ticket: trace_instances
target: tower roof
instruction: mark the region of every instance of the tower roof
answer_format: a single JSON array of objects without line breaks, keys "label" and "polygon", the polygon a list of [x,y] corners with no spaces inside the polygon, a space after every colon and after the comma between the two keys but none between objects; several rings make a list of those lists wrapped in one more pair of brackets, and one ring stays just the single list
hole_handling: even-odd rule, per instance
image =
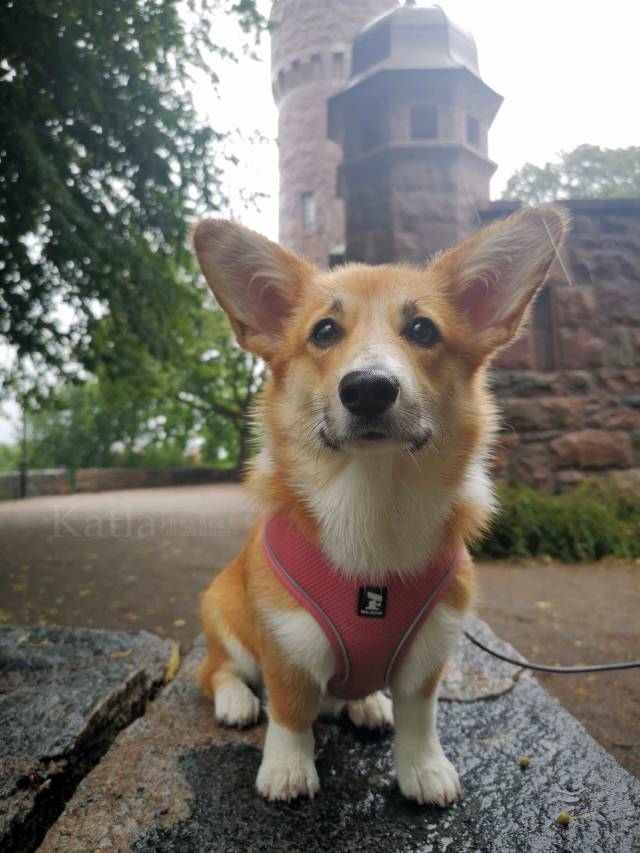
[{"label": "tower roof", "polygon": [[464,28],[451,20],[439,5],[425,6],[405,5],[394,9],[368,24],[354,40],[350,86],[380,70],[429,69],[433,70],[463,68],[480,78],[476,46],[472,35]]}]

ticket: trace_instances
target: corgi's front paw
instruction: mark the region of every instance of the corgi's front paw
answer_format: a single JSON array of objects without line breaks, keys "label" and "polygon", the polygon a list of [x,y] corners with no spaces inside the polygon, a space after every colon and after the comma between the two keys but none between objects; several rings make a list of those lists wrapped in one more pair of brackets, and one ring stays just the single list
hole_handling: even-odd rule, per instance
[{"label": "corgi's front paw", "polygon": [[354,725],[371,729],[380,729],[384,730],[393,726],[392,702],[382,691],[378,691],[361,700],[347,702],[347,714]]},{"label": "corgi's front paw", "polygon": [[400,789],[404,796],[421,804],[431,803],[444,807],[451,805],[461,793],[461,788],[458,774],[454,766],[443,754],[420,762],[409,762],[397,768],[397,776]]},{"label": "corgi's front paw", "polygon": [[298,753],[276,759],[263,759],[257,777],[256,786],[259,793],[264,797],[272,801],[279,800],[289,801],[300,796],[307,796],[312,799],[319,790],[319,780],[313,759]]},{"label": "corgi's front paw", "polygon": [[257,722],[260,712],[260,700],[245,683],[238,679],[226,683],[216,691],[214,701],[215,717],[218,723],[225,726],[244,727],[252,725]]}]

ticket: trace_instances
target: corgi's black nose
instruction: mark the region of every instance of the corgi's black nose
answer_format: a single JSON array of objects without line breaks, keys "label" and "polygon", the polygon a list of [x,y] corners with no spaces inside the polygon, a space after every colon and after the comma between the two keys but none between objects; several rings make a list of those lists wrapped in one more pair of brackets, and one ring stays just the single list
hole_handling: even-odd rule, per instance
[{"label": "corgi's black nose", "polygon": [[394,403],[398,396],[399,390],[399,382],[396,377],[379,369],[351,371],[343,377],[339,385],[339,394],[341,402],[352,414],[360,416],[371,417],[382,414]]}]

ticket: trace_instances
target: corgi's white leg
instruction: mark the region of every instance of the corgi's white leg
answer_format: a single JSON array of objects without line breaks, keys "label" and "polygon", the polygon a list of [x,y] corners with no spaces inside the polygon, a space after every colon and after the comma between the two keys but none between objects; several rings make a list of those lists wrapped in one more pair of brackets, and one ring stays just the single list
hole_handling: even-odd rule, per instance
[{"label": "corgi's white leg", "polygon": [[263,756],[256,783],[259,793],[271,800],[290,800],[302,795],[313,798],[319,789],[319,781],[314,762],[314,740],[312,725],[317,716],[320,706],[321,691],[316,681],[299,667],[286,667],[280,655],[271,658],[268,649],[264,662],[264,680],[269,699],[268,706],[269,720],[265,739]]},{"label": "corgi's white leg", "polygon": [[214,698],[214,715],[219,724],[229,726],[246,727],[257,722],[260,712],[260,701],[246,682],[258,684],[260,680],[260,671],[256,660],[228,630],[227,632],[221,622],[218,629],[221,641],[229,658],[212,674],[211,682]]},{"label": "corgi's white leg", "polygon": [[290,800],[302,795],[313,798],[320,788],[319,780],[314,761],[314,737],[311,727],[299,732],[293,731],[270,718],[265,739],[263,758],[257,777],[256,786],[261,795],[271,800]]},{"label": "corgi's white leg", "polygon": [[260,700],[246,683],[236,674],[223,666],[214,677],[214,712],[217,722],[222,725],[229,726],[245,727],[256,723],[260,713]]},{"label": "corgi's white leg", "polygon": [[437,703],[437,690],[434,688],[429,696],[419,695],[410,696],[394,695],[393,706],[396,732],[395,743],[395,761],[399,787],[404,796],[420,803],[434,803],[444,807],[454,802],[462,791],[457,772],[442,750],[436,729]]},{"label": "corgi's white leg", "polygon": [[389,729],[393,724],[392,702],[382,691],[378,691],[361,700],[347,701],[347,712],[354,725],[371,729]]}]

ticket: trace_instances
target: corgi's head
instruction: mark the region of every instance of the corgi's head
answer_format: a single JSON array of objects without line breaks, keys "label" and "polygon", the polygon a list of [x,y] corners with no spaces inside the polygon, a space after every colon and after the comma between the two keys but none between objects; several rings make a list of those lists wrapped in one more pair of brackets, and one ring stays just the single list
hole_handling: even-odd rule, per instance
[{"label": "corgi's head", "polygon": [[471,452],[482,425],[484,383],[477,380],[490,356],[514,338],[557,253],[565,225],[565,215],[555,208],[541,207],[526,210],[489,226],[454,249],[438,256],[428,267],[347,265],[327,272],[319,270],[256,233],[229,221],[205,220],[195,229],[194,241],[200,265],[217,300],[228,315],[240,345],[266,359],[274,377],[270,392],[272,428],[294,446],[328,454],[451,453]]}]

